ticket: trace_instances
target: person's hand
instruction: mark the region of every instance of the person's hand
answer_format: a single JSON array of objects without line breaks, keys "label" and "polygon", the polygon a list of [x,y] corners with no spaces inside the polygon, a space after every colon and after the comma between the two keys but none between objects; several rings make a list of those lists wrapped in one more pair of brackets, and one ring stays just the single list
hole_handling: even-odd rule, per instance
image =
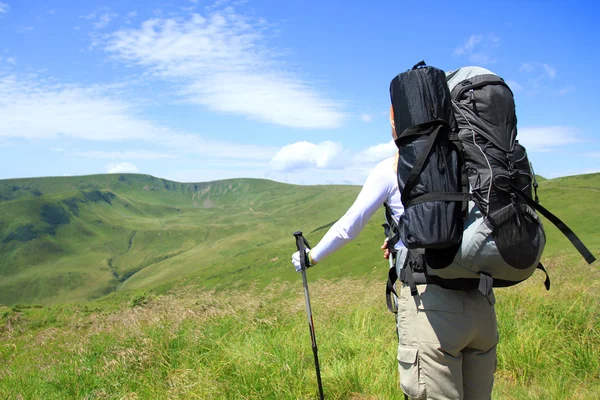
[{"label": "person's hand", "polygon": [[386,259],[389,259],[390,253],[390,252],[387,246],[388,244],[388,239],[387,237],[384,241],[382,246],[381,247],[382,250],[384,250],[384,255],[382,256]]},{"label": "person's hand", "polygon": [[[292,264],[294,265],[296,272],[300,272],[302,269],[302,267],[300,259],[300,253],[301,252],[297,251],[292,255]],[[309,255],[310,249],[306,248],[305,250],[306,254],[307,268],[312,266],[316,263],[311,262],[311,260]]]}]

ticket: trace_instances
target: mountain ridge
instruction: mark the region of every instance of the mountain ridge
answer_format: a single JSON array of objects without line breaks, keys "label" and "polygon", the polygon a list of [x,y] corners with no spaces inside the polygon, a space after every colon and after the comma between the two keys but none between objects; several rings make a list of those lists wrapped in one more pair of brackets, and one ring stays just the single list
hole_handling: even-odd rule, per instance
[{"label": "mountain ridge", "polygon": [[[0,304],[29,303],[56,303],[94,299],[123,290],[143,290],[187,279],[196,279],[208,287],[227,287],[253,278],[264,284],[275,279],[294,279],[287,257],[295,250],[292,232],[303,229],[311,243],[316,243],[333,223],[342,216],[358,194],[360,187],[349,185],[292,185],[264,179],[241,178],[198,183],[181,183],[139,174],[114,174],[51,178],[30,178],[0,181],[0,216]],[[594,199],[600,186],[600,173],[540,181],[540,202],[559,216],[590,246],[599,245],[594,220],[590,215],[600,215],[600,207]],[[317,269],[316,277],[335,278],[356,274],[360,275],[382,266],[379,246],[383,238],[380,218],[373,218],[354,244],[333,255],[327,269]],[[545,221],[549,245],[546,252],[549,256],[572,251],[570,243]]]}]

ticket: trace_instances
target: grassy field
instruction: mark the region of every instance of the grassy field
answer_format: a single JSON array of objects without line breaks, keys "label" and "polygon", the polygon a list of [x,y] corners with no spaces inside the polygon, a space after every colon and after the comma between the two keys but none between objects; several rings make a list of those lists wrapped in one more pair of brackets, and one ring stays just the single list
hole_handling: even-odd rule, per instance
[{"label": "grassy field", "polygon": [[[0,358],[0,397],[31,399],[168,399],[316,399],[316,382],[300,277],[292,282],[272,283],[262,289],[250,282],[234,291],[208,291],[192,284],[161,295],[134,293],[92,303],[46,307],[7,307],[2,314]],[[523,287],[499,290],[497,310],[501,337],[494,399],[597,399],[600,394],[600,292],[598,269],[588,270],[586,280],[580,272],[585,268],[579,261],[567,269],[559,259],[552,267],[556,281],[550,293],[538,282],[525,283]],[[328,399],[388,399],[401,398],[397,383],[396,348],[394,317],[385,307],[382,279],[344,278],[336,280],[311,280],[310,285],[325,394]],[[328,266],[321,265],[308,272],[315,271]]]},{"label": "grassy field", "polygon": [[[17,399],[303,399],[316,398],[316,384],[300,276],[293,271],[288,258],[295,249],[292,231],[302,229],[311,243],[315,243],[354,200],[358,187],[332,186],[303,187],[258,180],[236,180],[199,184],[179,184],[145,176],[117,176],[0,181],[0,249],[4,256],[0,266],[0,338],[0,398]],[[545,292],[542,273],[517,287],[497,290],[500,339],[494,399],[600,399],[600,267],[586,265],[552,224],[545,223],[549,244],[543,260],[552,278],[552,291]],[[382,221],[373,219],[353,243],[308,271],[325,393],[328,399],[402,399],[398,386],[394,316],[385,308],[384,287],[388,263],[381,258]],[[597,257],[600,253],[600,238],[597,234],[599,174],[542,181],[540,185],[541,202],[571,226]]]}]

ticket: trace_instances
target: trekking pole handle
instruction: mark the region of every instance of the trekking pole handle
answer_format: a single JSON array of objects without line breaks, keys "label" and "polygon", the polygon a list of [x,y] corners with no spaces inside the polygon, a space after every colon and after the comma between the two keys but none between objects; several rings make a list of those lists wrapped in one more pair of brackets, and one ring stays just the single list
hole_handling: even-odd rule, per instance
[{"label": "trekking pole handle", "polygon": [[303,236],[302,231],[297,231],[293,234],[296,239],[296,245],[299,252],[300,260],[302,269],[305,270],[308,268],[308,264],[306,257],[306,253],[305,249],[308,248],[310,249],[311,247],[308,242]]}]

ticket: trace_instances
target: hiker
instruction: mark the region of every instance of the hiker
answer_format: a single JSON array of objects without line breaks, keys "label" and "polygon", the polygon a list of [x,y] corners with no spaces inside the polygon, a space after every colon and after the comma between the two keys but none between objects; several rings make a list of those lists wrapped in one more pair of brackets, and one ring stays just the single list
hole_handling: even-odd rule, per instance
[{"label": "hiker", "polygon": [[[496,362],[496,346],[498,337],[493,294],[487,299],[475,289],[466,291],[445,289],[435,285],[418,285],[419,296],[412,297],[407,284],[403,283],[397,303],[398,311],[398,321],[397,325],[399,337],[398,360],[401,387],[406,395],[414,399],[490,399]],[[397,219],[403,211],[396,175],[397,156],[382,161],[372,170],[356,200],[344,216],[333,225],[318,244],[307,252],[310,267],[315,265],[356,237],[371,217],[387,202]],[[301,262],[297,251],[292,257],[293,264],[298,272]],[[395,247],[401,255],[407,250],[399,242]],[[392,132],[394,127],[392,118]]]},{"label": "hiker", "polygon": [[[495,301],[493,291],[486,298],[475,287],[467,290],[450,290],[434,284],[423,284],[418,286],[418,296],[412,296],[410,286],[403,281],[397,296],[398,365],[401,387],[407,399],[491,399],[496,363],[496,349],[498,334],[494,305]],[[381,162],[370,173],[353,205],[328,231],[319,243],[307,251],[308,266],[314,266],[358,236],[368,220],[386,203],[396,222],[404,212],[397,176],[398,154]],[[394,246],[400,263],[407,259],[407,250],[399,240]],[[390,107],[390,120],[394,141],[398,138],[395,128],[394,109]],[[292,255],[292,262],[297,272],[301,270],[299,251]]]},{"label": "hiker", "polygon": [[[545,287],[550,289],[550,278],[540,261],[546,242],[544,228],[536,212],[540,212],[566,236],[590,265],[596,259],[569,227],[539,203],[536,179],[525,148],[517,141],[517,121],[513,94],[504,80],[489,70],[479,67],[466,67],[447,73],[422,62],[397,76],[390,82],[390,123],[398,154],[379,163],[370,174],[356,200],[346,214],[332,226],[319,243],[307,253],[308,266],[314,265],[356,237],[367,222],[382,205],[385,209],[387,241],[383,243],[384,257],[390,259],[386,297],[388,308],[397,315],[398,359],[401,386],[406,398],[421,399],[490,399],[494,380],[498,335],[493,287],[510,287],[526,280],[538,269],[546,274]],[[296,251],[291,258],[296,270],[301,270],[300,254]]]}]

